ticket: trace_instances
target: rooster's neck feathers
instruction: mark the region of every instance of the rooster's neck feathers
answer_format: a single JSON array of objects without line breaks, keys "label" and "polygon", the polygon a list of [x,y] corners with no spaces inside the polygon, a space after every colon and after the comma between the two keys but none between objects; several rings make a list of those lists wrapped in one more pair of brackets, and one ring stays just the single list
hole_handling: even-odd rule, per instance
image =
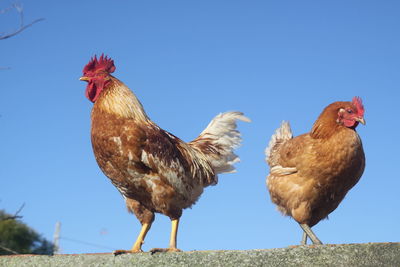
[{"label": "rooster's neck feathers", "polygon": [[101,93],[99,97],[94,106],[94,110],[99,109],[105,112],[113,114],[124,118],[133,119],[137,121],[144,122],[151,122],[145,111],[141,103],[132,91],[124,84],[116,78],[110,75],[111,81],[107,86]]}]

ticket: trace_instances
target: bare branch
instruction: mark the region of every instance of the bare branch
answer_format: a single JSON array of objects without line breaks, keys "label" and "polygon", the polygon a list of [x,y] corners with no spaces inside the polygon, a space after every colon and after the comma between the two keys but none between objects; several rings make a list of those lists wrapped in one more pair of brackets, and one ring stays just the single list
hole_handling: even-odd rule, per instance
[{"label": "bare branch", "polygon": [[13,32],[9,34],[6,34],[2,36],[0,36],[0,40],[3,40],[14,36],[18,34],[29,27],[36,23],[44,20],[44,18],[40,18],[35,20],[29,24],[24,26]]},{"label": "bare branch", "polygon": [[11,9],[15,9],[18,13],[20,18],[20,25],[18,29],[10,33],[0,35],[0,40],[2,40],[7,39],[16,35],[20,33],[31,26],[36,23],[44,20],[44,18],[41,18],[37,19],[26,25],[25,26],[24,19],[23,8],[22,4],[16,3],[14,3],[11,7],[3,9],[0,10],[0,14],[3,14],[10,11]]},{"label": "bare branch", "polygon": [[20,27],[22,28],[24,25],[24,21],[23,8],[22,4],[14,3],[13,6],[20,15]]},{"label": "bare branch", "polygon": [[25,203],[23,203],[19,209],[17,211],[14,216],[15,217],[21,217],[23,216],[19,216],[17,215],[21,212],[25,205]]},{"label": "bare branch", "polygon": [[19,215],[17,215],[21,212],[25,205],[25,204],[24,202],[18,210],[17,210],[15,214],[11,216],[7,216],[1,219],[0,221],[13,220],[22,218],[23,217]]},{"label": "bare branch", "polygon": [[14,8],[12,7],[7,7],[9,8],[0,9],[0,14],[4,14],[8,12]]}]

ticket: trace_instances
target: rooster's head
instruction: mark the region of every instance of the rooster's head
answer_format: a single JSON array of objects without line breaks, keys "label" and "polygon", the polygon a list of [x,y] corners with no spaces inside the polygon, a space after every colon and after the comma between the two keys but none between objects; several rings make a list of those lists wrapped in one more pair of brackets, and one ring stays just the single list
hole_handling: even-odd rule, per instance
[{"label": "rooster's head", "polygon": [[98,60],[96,56],[92,57],[88,64],[84,67],[83,71],[83,75],[80,80],[88,82],[86,90],[86,96],[90,101],[95,102],[99,96],[104,87],[110,82],[111,77],[109,74],[114,72],[116,68],[115,68],[113,60],[102,54]]}]

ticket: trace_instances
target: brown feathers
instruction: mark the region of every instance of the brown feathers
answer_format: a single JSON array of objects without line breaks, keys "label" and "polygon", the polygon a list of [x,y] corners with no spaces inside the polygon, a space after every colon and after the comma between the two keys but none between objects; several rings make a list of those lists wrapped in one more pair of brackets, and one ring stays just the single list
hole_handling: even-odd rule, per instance
[{"label": "brown feathers", "polygon": [[142,105],[132,91],[116,78],[109,74],[115,70],[114,61],[102,55],[99,60],[95,57],[84,67],[84,76],[80,79],[88,82],[86,95],[93,102],[91,138],[95,157],[101,169],[126,199],[128,209],[147,222],[151,222],[149,214],[156,212],[162,213],[172,218],[179,218],[183,209],[188,208],[196,202],[206,186],[217,184],[217,174],[234,170],[233,164],[239,160],[232,150],[240,144],[240,134],[236,129],[236,120],[250,121],[239,112],[229,112],[218,115],[194,142],[186,143],[177,137],[160,128],[153,122],[149,118],[145,112]]},{"label": "brown feathers", "polygon": [[[267,179],[267,184],[272,200],[284,214],[291,216],[299,223],[313,226],[335,209],[343,199],[347,193],[359,180],[365,167],[365,158],[360,138],[354,128],[362,118],[357,110],[361,110],[360,99],[357,106],[351,102],[336,102],[326,107],[314,124],[310,133],[292,138],[289,124],[283,124],[273,137],[267,149],[267,160],[270,166],[270,173]],[[342,116],[341,110],[346,110],[346,115]]]}]

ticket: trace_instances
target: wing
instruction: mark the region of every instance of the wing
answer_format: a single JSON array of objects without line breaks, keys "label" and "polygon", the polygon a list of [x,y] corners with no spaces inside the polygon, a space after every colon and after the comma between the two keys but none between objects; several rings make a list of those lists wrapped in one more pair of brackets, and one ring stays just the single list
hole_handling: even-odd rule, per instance
[{"label": "wing", "polygon": [[276,162],[277,164],[271,167],[270,172],[279,175],[286,175],[291,174],[297,172],[299,168],[301,168],[302,162],[306,159],[308,154],[312,153],[312,146],[313,140],[308,134],[304,134],[288,140],[279,146],[279,150],[275,151],[278,155]]},{"label": "wing", "polygon": [[312,151],[313,142],[308,134],[304,134],[292,139],[287,140],[280,145],[279,149],[275,151],[276,165],[271,166],[269,174],[267,178],[267,184],[272,202],[276,204],[281,212],[286,215],[294,216],[301,221],[296,215],[292,214],[292,210],[297,210],[311,194],[310,193],[313,189],[313,182],[309,180],[308,176],[304,174],[304,161]]},{"label": "wing", "polygon": [[[127,148],[132,154],[131,156],[128,151],[128,157],[134,161],[133,165],[139,167],[137,174],[140,178],[150,179],[155,176],[159,177],[162,180],[166,181],[178,192],[184,195],[191,195],[193,190],[197,190],[196,187],[203,186],[208,180],[212,180],[215,176],[214,172],[208,162],[202,158],[202,153],[193,149],[180,139],[155,125],[156,124],[147,124],[133,127],[125,127],[126,131],[125,136],[130,137]],[[146,174],[143,178],[141,171],[146,169]],[[135,176],[134,172],[130,173]],[[140,139],[140,143],[136,142]]]},{"label": "wing", "polygon": [[182,179],[182,177],[190,176],[190,164],[186,156],[182,152],[180,148],[182,145],[183,141],[171,134],[161,129],[155,125],[150,125],[145,130],[146,138],[142,145],[140,159],[143,164],[152,170],[153,173],[160,175],[169,175],[177,179]]}]

